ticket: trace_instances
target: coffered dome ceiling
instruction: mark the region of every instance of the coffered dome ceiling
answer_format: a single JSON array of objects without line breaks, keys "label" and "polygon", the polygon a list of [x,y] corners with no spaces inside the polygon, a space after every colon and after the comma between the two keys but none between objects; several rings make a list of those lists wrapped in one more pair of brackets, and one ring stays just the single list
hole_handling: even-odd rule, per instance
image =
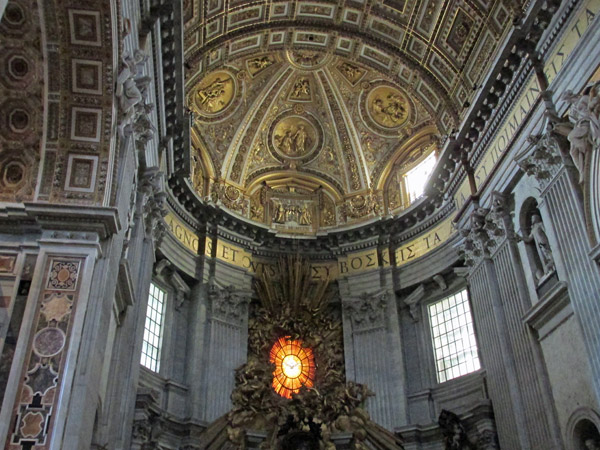
[{"label": "coffered dome ceiling", "polygon": [[465,1],[285,2],[224,0],[184,1],[187,105],[193,114],[190,182],[200,197],[280,231],[313,234],[320,229],[361,222],[382,215],[394,213],[407,206],[402,189],[402,174],[429,152],[439,150],[447,135],[457,127],[500,44],[513,15],[506,1]]}]

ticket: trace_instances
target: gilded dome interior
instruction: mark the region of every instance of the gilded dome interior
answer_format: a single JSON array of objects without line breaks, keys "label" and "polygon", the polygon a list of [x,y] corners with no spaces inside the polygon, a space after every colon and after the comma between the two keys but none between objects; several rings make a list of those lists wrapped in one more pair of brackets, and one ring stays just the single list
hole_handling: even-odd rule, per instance
[{"label": "gilded dome interior", "polygon": [[345,6],[332,2],[249,2],[215,0],[184,3],[186,26],[186,103],[192,113],[190,181],[199,197],[280,232],[310,234],[399,212],[410,204],[402,176],[431,152],[438,152],[461,120],[510,22],[511,11],[501,2],[424,2],[420,5],[400,1],[352,2]]}]

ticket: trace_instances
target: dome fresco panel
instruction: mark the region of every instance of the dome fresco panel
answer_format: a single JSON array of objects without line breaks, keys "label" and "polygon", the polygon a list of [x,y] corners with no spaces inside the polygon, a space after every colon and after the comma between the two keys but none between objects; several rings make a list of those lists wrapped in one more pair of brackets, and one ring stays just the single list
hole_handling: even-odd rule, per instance
[{"label": "dome fresco panel", "polygon": [[285,233],[315,234],[318,230],[350,225],[401,211],[411,204],[402,176],[427,156],[440,150],[448,136],[456,129],[506,32],[511,14],[505,2],[421,2],[379,1],[372,4],[328,2],[254,2],[213,0],[184,2],[186,79],[186,103],[193,114],[190,182],[200,198]]}]

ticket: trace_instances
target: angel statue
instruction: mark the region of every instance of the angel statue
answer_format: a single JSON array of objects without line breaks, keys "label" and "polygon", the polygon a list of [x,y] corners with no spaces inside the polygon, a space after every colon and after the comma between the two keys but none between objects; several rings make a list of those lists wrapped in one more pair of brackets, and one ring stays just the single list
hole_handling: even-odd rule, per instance
[{"label": "angel statue", "polygon": [[570,90],[565,91],[561,98],[571,105],[569,112],[569,117],[574,126],[567,136],[567,138],[571,145],[570,154],[579,173],[579,182],[582,183],[584,179],[586,156],[596,146],[600,145],[600,83],[596,83],[584,90],[584,92],[580,95],[575,94]]},{"label": "angel statue", "polygon": [[139,49],[134,52],[133,56],[129,55],[124,56],[122,62],[122,68],[117,78],[115,94],[119,100],[119,105],[122,117],[118,128],[122,131],[135,115],[136,111],[136,107],[143,99],[143,95],[148,83],[145,76],[141,81],[141,86],[136,79],[139,67],[147,60],[148,55]]}]

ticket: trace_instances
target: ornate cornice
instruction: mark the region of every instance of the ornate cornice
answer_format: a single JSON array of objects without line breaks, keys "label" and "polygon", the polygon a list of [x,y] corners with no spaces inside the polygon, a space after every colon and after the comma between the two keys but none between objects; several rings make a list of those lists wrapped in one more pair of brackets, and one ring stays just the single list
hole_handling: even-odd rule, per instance
[{"label": "ornate cornice", "polygon": [[0,231],[13,234],[32,233],[39,233],[45,230],[52,230],[97,233],[102,240],[117,232],[121,229],[118,212],[115,208],[101,207],[90,207],[82,208],[76,205],[59,205],[32,203],[23,203],[0,206]]},{"label": "ornate cornice", "polygon": [[[534,46],[549,21],[535,17],[531,12],[545,4],[545,14],[556,10],[556,4],[539,0],[530,6],[528,14],[519,27],[514,29],[507,38],[505,47],[463,124],[467,124],[447,144],[432,180],[428,194],[422,201],[395,217],[386,217],[370,223],[358,225],[349,229],[321,232],[313,238],[295,239],[275,235],[267,229],[221,209],[203,203],[191,189],[186,179],[189,170],[189,147],[173,142],[173,159],[174,171],[167,182],[175,200],[172,204],[178,204],[177,210],[184,209],[200,223],[191,225],[197,229],[202,229],[204,224],[220,225],[242,237],[240,243],[248,246],[248,238],[257,246],[264,244],[275,244],[284,251],[297,247],[296,241],[308,251],[320,254],[325,250],[337,246],[342,242],[363,240],[366,233],[389,235],[391,242],[398,242],[421,232],[452,212],[454,207],[451,201],[442,202],[442,190],[448,199],[454,192],[445,189],[450,186],[456,189],[464,174],[459,155],[461,147],[467,154],[479,137],[479,129],[484,130],[492,108],[505,99],[498,95],[500,87],[494,75],[506,78],[508,74],[505,68],[509,68],[511,75],[504,85],[504,90],[513,78],[513,74],[527,69],[527,65],[521,64],[522,57]],[[172,129],[184,130],[189,126],[181,110],[175,113],[167,112],[168,120],[172,122]],[[183,68],[175,66],[172,77],[183,80]],[[165,98],[177,96],[177,90],[165,89]],[[171,45],[181,50],[182,42],[175,38]],[[511,48],[518,42],[521,46],[517,53],[511,52]],[[177,99],[171,99],[169,104],[178,105]],[[523,39],[528,35],[532,42]],[[467,139],[471,144],[463,146]],[[470,123],[475,123],[477,128],[472,127]]]},{"label": "ornate cornice", "polygon": [[441,190],[448,195],[453,195],[466,175],[465,167],[471,170],[480,160],[488,142],[495,134],[510,109],[511,101],[518,92],[531,68],[531,58],[538,57],[536,47],[544,31],[549,25],[560,4],[558,0],[539,0],[529,5],[528,13],[518,26],[514,28],[507,38],[505,46],[476,98],[470,111],[463,121],[463,125],[449,141],[443,151],[430,183],[432,191]]}]

